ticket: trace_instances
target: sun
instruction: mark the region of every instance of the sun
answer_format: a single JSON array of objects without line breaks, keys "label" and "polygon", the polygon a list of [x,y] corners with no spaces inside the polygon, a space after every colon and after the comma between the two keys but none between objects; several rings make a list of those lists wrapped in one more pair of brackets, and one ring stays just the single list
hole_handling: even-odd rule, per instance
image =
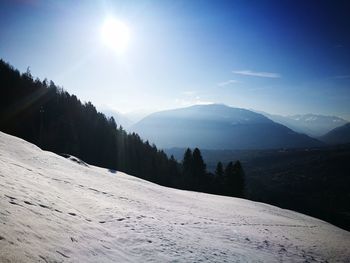
[{"label": "sun", "polygon": [[117,53],[120,54],[125,52],[129,44],[130,38],[130,31],[128,26],[124,23],[112,17],[108,17],[105,21],[102,27],[101,34],[103,43]]}]

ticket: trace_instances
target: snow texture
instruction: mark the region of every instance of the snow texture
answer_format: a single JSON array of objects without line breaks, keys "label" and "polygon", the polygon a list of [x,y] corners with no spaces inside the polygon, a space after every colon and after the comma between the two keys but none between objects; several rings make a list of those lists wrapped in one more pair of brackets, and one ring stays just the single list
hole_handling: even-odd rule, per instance
[{"label": "snow texture", "polygon": [[248,262],[350,262],[350,233],[320,220],[294,212],[261,203],[240,199],[179,190],[159,186],[123,173],[75,162],[50,152],[43,151],[30,143],[12,136],[0,132],[0,262]]}]

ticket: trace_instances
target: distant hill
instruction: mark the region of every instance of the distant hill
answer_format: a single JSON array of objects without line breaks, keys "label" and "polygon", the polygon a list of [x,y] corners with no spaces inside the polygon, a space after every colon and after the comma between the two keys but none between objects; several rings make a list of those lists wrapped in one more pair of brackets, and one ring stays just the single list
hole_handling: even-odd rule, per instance
[{"label": "distant hill", "polygon": [[197,105],[185,108],[164,111],[153,113],[129,128],[138,133],[142,138],[147,139],[151,142],[162,148],[181,147],[199,147],[202,149],[258,149],[281,148],[296,148],[320,146],[321,142],[302,134],[297,133],[290,129],[280,124],[274,122],[262,115],[249,110],[239,108],[235,108],[219,104],[213,104],[209,105]]},{"label": "distant hill", "polygon": [[122,127],[127,130],[134,122],[127,117],[126,115],[114,110],[110,109],[102,109],[101,112],[102,112],[108,117],[112,117],[114,118],[117,125]]},{"label": "distant hill", "polygon": [[350,123],[348,123],[340,127],[338,127],[332,130],[320,138],[323,141],[329,144],[339,144],[350,143]]},{"label": "distant hill", "polygon": [[142,119],[146,116],[153,112],[154,111],[145,110],[141,110],[124,113],[119,112],[115,110],[108,108],[103,108],[99,110],[106,115],[108,117],[113,117],[118,126],[120,126],[121,125],[124,129],[128,131],[130,126],[131,126],[136,123]]},{"label": "distant hill", "polygon": [[260,112],[264,115],[275,122],[279,123],[297,132],[303,133],[316,138],[321,136],[325,134],[335,128],[343,125],[348,122],[340,117],[332,116],[319,115],[313,114],[293,115],[287,116],[276,115]]}]

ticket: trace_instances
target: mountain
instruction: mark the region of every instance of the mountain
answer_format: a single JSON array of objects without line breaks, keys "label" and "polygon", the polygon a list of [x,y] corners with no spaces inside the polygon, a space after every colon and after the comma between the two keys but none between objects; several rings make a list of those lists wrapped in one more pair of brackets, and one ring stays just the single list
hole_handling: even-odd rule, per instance
[{"label": "mountain", "polygon": [[343,125],[348,122],[341,118],[334,116],[329,116],[312,114],[296,115],[284,116],[271,114],[260,112],[264,115],[275,122],[279,123],[297,132],[306,134],[316,138],[321,136],[325,134],[335,128]]},{"label": "mountain", "polygon": [[141,109],[139,110],[131,111],[124,114],[124,116],[130,120],[134,124],[138,122],[144,118],[145,117],[154,112],[156,112],[156,110],[148,109]]},{"label": "mountain", "polygon": [[115,121],[118,126],[122,126],[124,129],[128,130],[129,127],[135,123],[135,122],[128,118],[126,115],[114,110],[110,109],[101,109],[101,112],[105,114],[108,117],[113,117]]},{"label": "mountain", "polygon": [[274,122],[262,115],[245,109],[228,107],[229,106],[218,104],[213,104],[209,105],[197,105],[185,108],[163,111],[151,114],[132,126],[130,129],[138,133],[142,138],[147,139],[162,148],[183,147],[199,147],[202,149],[255,149],[278,148],[292,148],[320,146],[322,143],[305,135],[297,133],[282,125]]},{"label": "mountain", "polygon": [[0,208],[0,262],[176,262],[341,262],[346,262],[350,257],[350,233],[323,221],[291,211],[265,204],[246,200],[167,188],[131,176],[127,174],[73,161],[47,151],[43,151],[34,145],[15,137],[0,132]]},{"label": "mountain", "polygon": [[120,126],[121,125],[124,129],[128,131],[130,127],[131,126],[139,121],[148,115],[154,112],[153,110],[141,110],[124,113],[119,112],[115,110],[108,108],[102,108],[101,111],[103,113],[108,117],[113,117],[115,120],[118,126]]},{"label": "mountain", "polygon": [[338,127],[332,130],[320,138],[323,141],[329,144],[341,144],[350,143],[350,123],[348,123],[340,127]]}]

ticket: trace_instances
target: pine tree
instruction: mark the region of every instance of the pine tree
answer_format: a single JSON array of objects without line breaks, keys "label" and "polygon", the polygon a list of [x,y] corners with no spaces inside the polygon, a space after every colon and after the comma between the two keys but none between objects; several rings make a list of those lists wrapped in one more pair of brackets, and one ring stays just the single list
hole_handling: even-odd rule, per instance
[{"label": "pine tree", "polygon": [[226,167],[224,172],[223,187],[223,192],[226,196],[227,195],[233,196],[234,192],[234,188],[233,190],[234,184],[234,180],[233,175],[234,177],[233,163],[231,162],[229,162]]},{"label": "pine tree", "polygon": [[195,189],[197,189],[201,188],[201,185],[202,181],[206,178],[204,178],[206,174],[206,166],[203,160],[200,150],[197,148],[195,148],[193,152],[193,185]]},{"label": "pine tree", "polygon": [[185,188],[188,188],[189,185],[191,185],[191,183],[193,175],[193,159],[192,152],[190,148],[188,148],[185,152],[184,157],[182,163],[183,174],[183,178],[182,183]]},{"label": "pine tree", "polygon": [[188,173],[192,173],[192,162],[193,164],[192,152],[190,148],[188,148],[185,152],[184,157],[182,162],[183,168],[183,170],[185,174]]},{"label": "pine tree", "polygon": [[223,166],[221,162],[218,162],[216,167],[215,174],[218,178],[222,178],[222,177],[224,174]]},{"label": "pine tree", "polygon": [[231,196],[239,197],[243,197],[244,195],[244,172],[240,162],[236,161],[234,165],[232,161],[226,166],[224,174],[224,188],[223,190],[224,194]]},{"label": "pine tree", "polygon": [[234,175],[234,196],[239,197],[244,197],[244,193],[245,183],[244,177],[245,177],[243,169],[241,164],[240,161],[236,161],[236,162],[233,167]]}]

